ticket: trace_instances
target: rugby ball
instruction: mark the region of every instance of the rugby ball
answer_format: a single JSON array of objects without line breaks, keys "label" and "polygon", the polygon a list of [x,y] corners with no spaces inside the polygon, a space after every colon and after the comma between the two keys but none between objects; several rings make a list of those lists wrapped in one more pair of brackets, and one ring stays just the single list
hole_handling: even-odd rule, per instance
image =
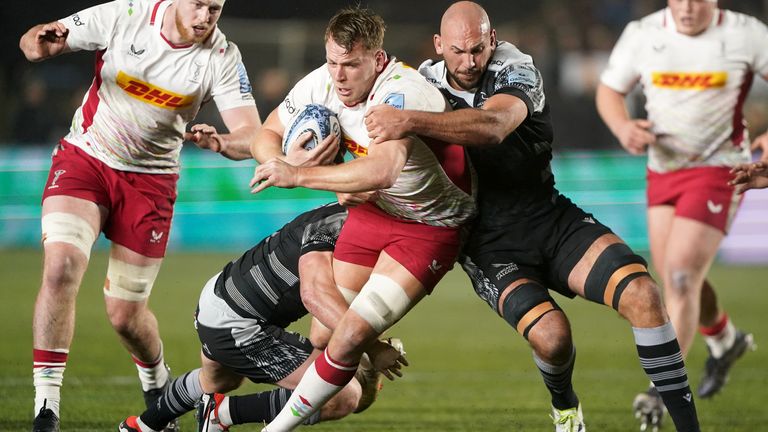
[{"label": "rugby ball", "polygon": [[341,138],[341,128],[336,114],[328,108],[322,105],[316,104],[310,104],[305,106],[293,115],[286,128],[283,139],[282,146],[282,152],[286,155],[300,136],[307,132],[312,132],[312,138],[302,146],[306,150],[311,150],[331,134],[335,135],[339,138],[340,152],[343,156],[343,144]]}]

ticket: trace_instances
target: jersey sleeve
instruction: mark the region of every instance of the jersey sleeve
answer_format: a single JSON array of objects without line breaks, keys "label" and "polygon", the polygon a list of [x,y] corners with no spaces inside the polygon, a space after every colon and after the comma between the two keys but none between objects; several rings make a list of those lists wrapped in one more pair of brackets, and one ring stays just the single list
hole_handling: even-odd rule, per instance
[{"label": "jersey sleeve", "polygon": [[640,72],[635,68],[637,52],[636,42],[641,31],[639,22],[631,22],[625,29],[613,49],[609,59],[608,65],[601,75],[601,82],[614,90],[624,94],[628,93],[636,83],[640,77]]},{"label": "jersey sleeve", "polygon": [[543,79],[539,70],[535,67],[533,63],[526,62],[524,63],[514,63],[508,65],[499,71],[495,79],[493,90],[493,94],[509,94],[519,98],[527,105],[529,117],[535,113],[539,113],[543,111],[545,106],[545,97],[543,87]]},{"label": "jersey sleeve", "polygon": [[324,65],[311,72],[299,81],[296,84],[290,91],[282,103],[278,106],[278,117],[282,124],[286,126],[295,112],[306,105],[313,103],[319,103],[319,99],[317,99],[315,94],[318,89],[323,89],[326,84],[323,78],[327,73],[327,67]]},{"label": "jersey sleeve", "polygon": [[233,42],[227,42],[226,48],[224,48],[224,53],[218,57],[215,80],[212,87],[211,95],[219,111],[224,111],[229,109],[247,106],[255,106],[255,102],[252,94],[252,87],[238,47]]},{"label": "jersey sleeve", "polygon": [[[113,1],[111,2],[102,4],[80,11],[65,18],[58,20],[68,29],[68,33],[66,41],[70,50],[75,51],[86,50],[91,51],[102,50],[108,48],[110,39],[117,22],[122,1]],[[128,8],[126,5],[126,14]]]},{"label": "jersey sleeve", "polygon": [[751,45],[754,50],[752,59],[752,67],[755,72],[761,75],[764,79],[768,80],[768,26],[756,18],[751,17],[749,27],[750,35],[747,39],[753,41]]}]

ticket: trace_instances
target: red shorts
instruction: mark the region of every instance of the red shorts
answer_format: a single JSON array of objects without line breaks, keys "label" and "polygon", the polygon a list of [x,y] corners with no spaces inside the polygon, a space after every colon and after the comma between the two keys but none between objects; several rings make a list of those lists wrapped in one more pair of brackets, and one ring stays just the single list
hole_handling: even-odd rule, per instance
[{"label": "red shorts", "polygon": [[77,147],[62,140],[52,158],[52,163],[42,199],[52,196],[62,195],[85,199],[108,209],[108,216],[102,228],[106,238],[129,249],[147,257],[162,258],[165,254],[171,223],[174,203],[177,195],[176,190],[177,174],[148,174],[115,170]]},{"label": "red shorts", "polygon": [[443,276],[451,269],[457,258],[460,247],[460,228],[438,227],[404,220],[393,217],[372,204],[367,203],[359,206],[350,208],[348,218],[343,226],[334,251],[334,259],[373,268],[383,250],[409,271],[430,293]]},{"label": "red shorts", "polygon": [[729,167],[698,167],[678,170],[666,173],[659,173],[647,170],[647,199],[649,207],[667,205],[675,207],[675,215],[695,220],[711,226],[726,233],[740,204],[742,196],[736,193],[733,186],[728,185],[731,176]]}]

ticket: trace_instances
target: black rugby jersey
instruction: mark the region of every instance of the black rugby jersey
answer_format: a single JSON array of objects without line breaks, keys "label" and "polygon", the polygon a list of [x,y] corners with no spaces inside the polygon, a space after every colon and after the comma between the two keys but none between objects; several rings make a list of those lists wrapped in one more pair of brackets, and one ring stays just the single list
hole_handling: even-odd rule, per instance
[{"label": "black rugby jersey", "polygon": [[474,91],[457,91],[448,84],[444,61],[435,62],[429,59],[420,66],[419,71],[431,83],[439,88],[454,109],[482,107],[487,99],[498,93],[514,95],[524,101],[528,108],[528,118],[498,146],[468,146],[467,150],[471,161],[477,172],[479,185],[478,190],[479,219],[475,223],[490,225],[504,224],[509,218],[536,213],[538,208],[537,203],[550,203],[554,192],[554,179],[550,166],[552,154],[553,128],[543,89],[543,80],[531,57],[507,42],[500,41],[478,86]]},{"label": "black rugby jersey", "polygon": [[314,251],[333,251],[342,226],[347,217],[346,209],[338,204],[329,204],[299,215],[293,220],[246,252],[241,257],[226,265],[216,282],[214,292],[241,316],[284,327],[304,316],[308,313],[301,300],[298,267],[299,258],[304,254]]}]

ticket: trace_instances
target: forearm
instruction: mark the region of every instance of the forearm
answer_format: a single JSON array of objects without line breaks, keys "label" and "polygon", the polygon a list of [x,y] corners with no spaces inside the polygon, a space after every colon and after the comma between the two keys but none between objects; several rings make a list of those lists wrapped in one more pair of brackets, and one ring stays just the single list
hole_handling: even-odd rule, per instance
[{"label": "forearm", "polygon": [[383,161],[367,156],[338,165],[327,166],[299,167],[297,185],[306,188],[336,192],[349,193],[364,192],[388,188],[392,186],[403,165],[397,166],[388,161]]},{"label": "forearm", "polygon": [[[420,111],[410,111],[408,122],[409,131],[417,135],[426,136],[447,142],[468,146],[496,145],[503,141],[511,125],[504,123],[509,120],[498,112],[480,109],[460,109],[452,112],[437,113]],[[521,117],[511,129],[513,130],[525,119]]]},{"label": "forearm", "polygon": [[232,160],[243,160],[252,158],[250,146],[258,133],[260,128],[255,126],[248,126],[239,128],[227,134],[220,135],[221,141],[221,149],[220,154]]},{"label": "forearm", "polygon": [[601,117],[614,136],[619,136],[618,130],[622,124],[630,120],[630,117],[625,102],[625,95],[622,94],[610,88],[603,84],[600,84],[597,91],[596,102],[598,112]]},{"label": "forearm", "polygon": [[254,137],[251,141],[250,148],[251,157],[259,163],[263,163],[274,158],[284,159],[282,151],[281,135],[267,128],[262,128]]}]

